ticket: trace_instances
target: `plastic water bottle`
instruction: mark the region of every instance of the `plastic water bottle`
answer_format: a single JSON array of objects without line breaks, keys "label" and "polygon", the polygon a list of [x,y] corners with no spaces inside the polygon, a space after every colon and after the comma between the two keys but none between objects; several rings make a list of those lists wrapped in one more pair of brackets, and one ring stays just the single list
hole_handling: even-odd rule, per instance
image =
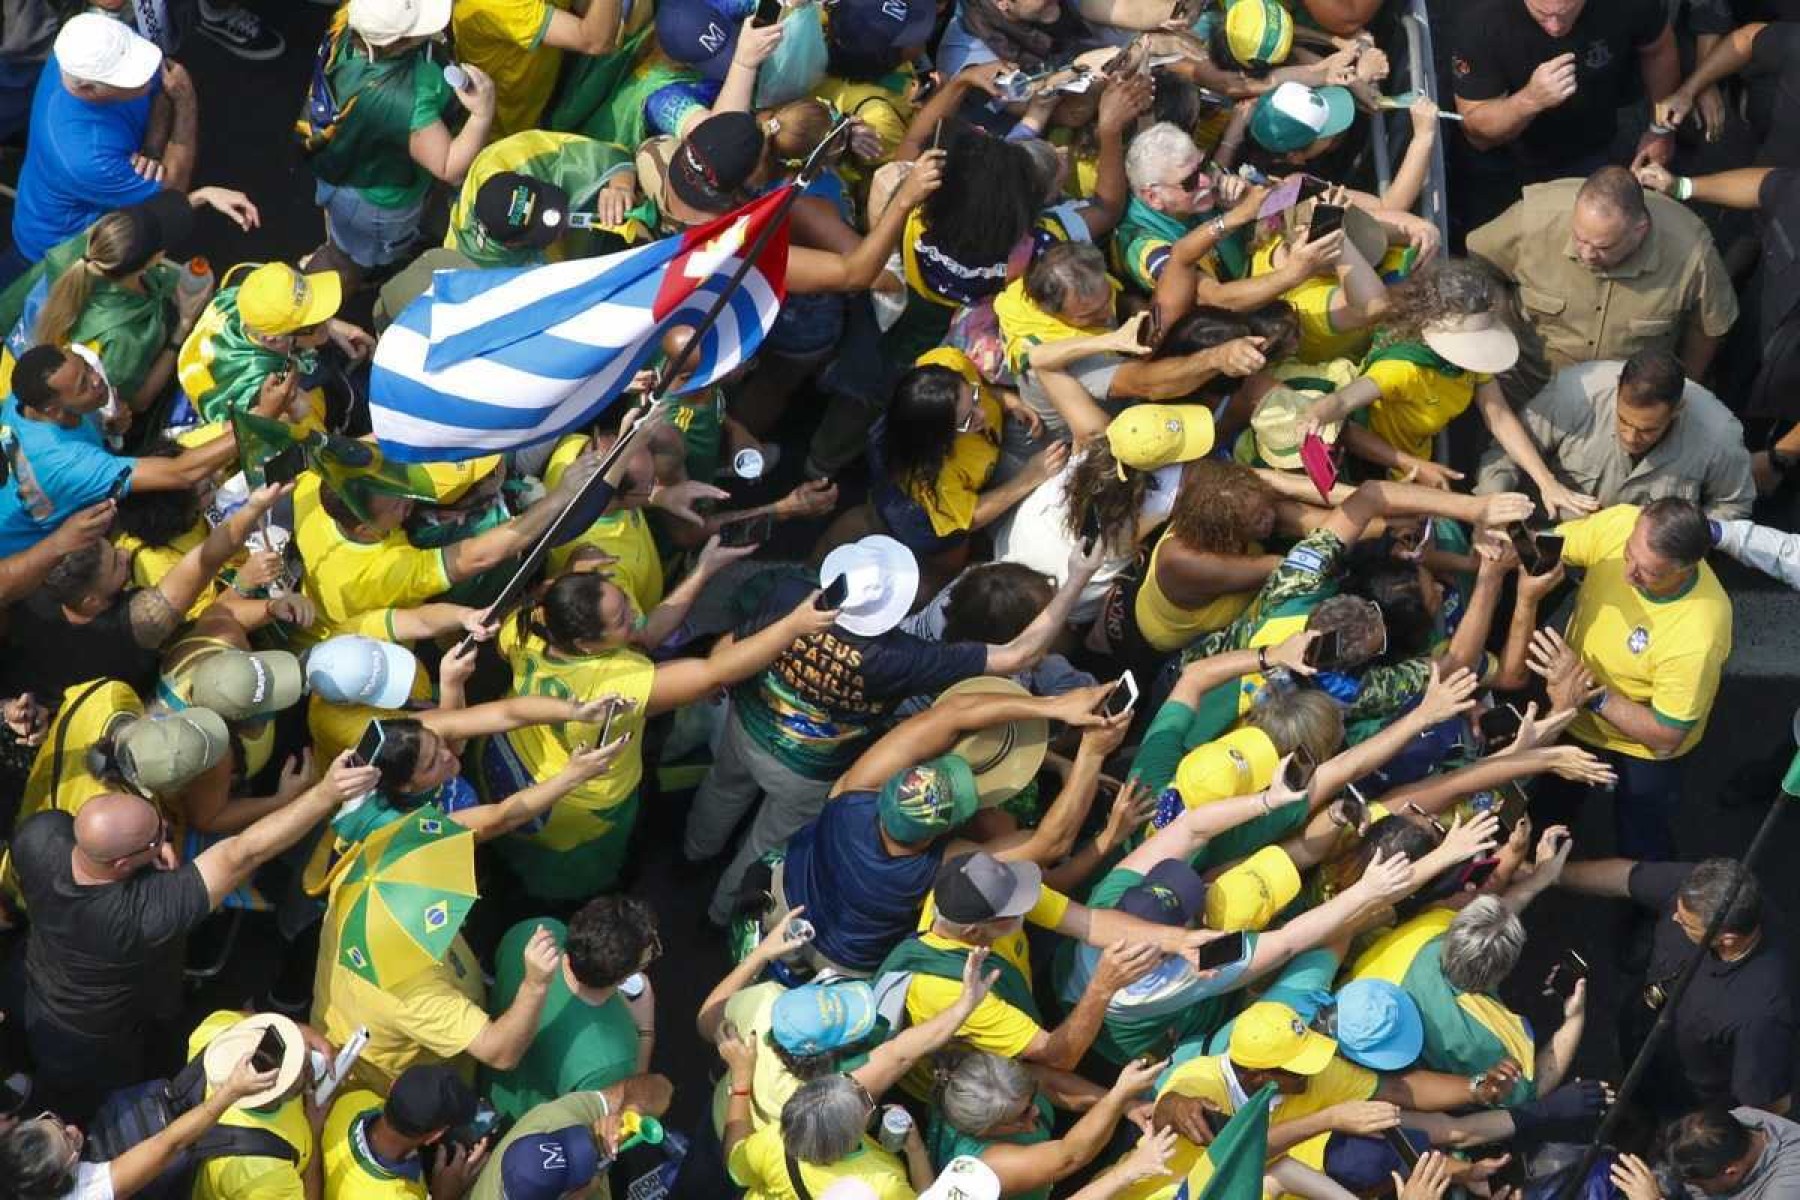
[{"label": "plastic water bottle", "polygon": [[186,306],[197,296],[206,294],[213,287],[215,276],[208,260],[202,256],[195,256],[189,260],[182,272],[178,284],[177,291],[179,302]]},{"label": "plastic water bottle", "polygon": [[899,1154],[904,1148],[907,1137],[913,1126],[913,1120],[907,1110],[898,1105],[888,1105],[883,1108],[878,1142],[891,1153]]}]

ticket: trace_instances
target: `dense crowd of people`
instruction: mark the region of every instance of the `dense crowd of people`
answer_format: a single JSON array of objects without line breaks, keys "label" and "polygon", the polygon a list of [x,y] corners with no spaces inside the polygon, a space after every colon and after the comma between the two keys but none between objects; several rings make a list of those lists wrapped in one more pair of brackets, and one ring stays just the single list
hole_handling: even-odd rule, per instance
[{"label": "dense crowd of people", "polygon": [[[1753,0],[1254,0],[320,0],[321,42],[290,45],[297,23],[220,0],[3,0],[0,142],[20,150],[0,279],[0,1075],[0,1200],[713,1200],[1127,1200],[1800,1198],[1790,948],[1751,868],[1683,846],[1676,815],[1719,804],[1720,786],[1690,777],[1733,645],[1733,605],[1708,560],[1723,554],[1800,588],[1800,536],[1751,519],[1800,463],[1800,4]],[[504,452],[400,466],[370,431],[371,358],[409,308],[482,271],[516,273],[677,238],[791,184],[783,300],[750,360],[714,379],[717,330],[665,320],[624,393]],[[207,119],[312,50],[295,120],[239,154],[296,154],[320,217],[300,246],[264,230],[256,199],[198,175]],[[1621,1005],[1591,1021],[1588,964],[1563,931],[1535,926],[1528,971],[1525,909],[1552,888],[1608,928]],[[218,270],[194,252],[231,225],[269,250]],[[239,97],[198,87],[183,55],[235,55]],[[678,928],[648,900],[652,878],[703,903],[701,929]],[[1409,55],[1405,22],[1426,21],[1443,60]],[[656,999],[672,978],[705,990],[696,1012]],[[518,363],[494,361],[484,387],[519,388]],[[680,851],[646,844],[655,819],[675,821]],[[228,978],[242,1007],[197,1003]]]}]

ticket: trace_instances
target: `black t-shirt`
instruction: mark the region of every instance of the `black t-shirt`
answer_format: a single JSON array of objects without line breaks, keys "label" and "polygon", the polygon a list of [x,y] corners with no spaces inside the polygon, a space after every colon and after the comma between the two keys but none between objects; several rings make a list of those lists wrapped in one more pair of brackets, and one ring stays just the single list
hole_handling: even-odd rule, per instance
[{"label": "black t-shirt", "polygon": [[1462,7],[1452,30],[1452,73],[1455,96],[1472,101],[1497,99],[1523,89],[1540,64],[1572,51],[1577,65],[1577,91],[1566,102],[1535,117],[1511,146],[1530,165],[1545,166],[1580,158],[1605,149],[1617,134],[1617,110],[1642,94],[1636,53],[1660,37],[1668,21],[1662,0],[1590,0],[1567,35],[1553,38],[1532,17],[1521,0],[1475,0]]},{"label": "black t-shirt", "polygon": [[30,916],[27,950],[28,987],[39,1012],[74,1031],[92,1036],[129,1035],[146,1021],[170,1018],[178,1011],[185,935],[211,911],[207,890],[198,868],[191,862],[174,871],[144,870],[122,882],[93,886],[77,884],[72,873],[73,817],[54,810],[35,814],[20,825],[11,850]]},{"label": "black t-shirt", "polygon": [[1758,232],[1762,250],[1759,272],[1761,283],[1761,336],[1765,345],[1776,328],[1800,306],[1800,168],[1774,169],[1764,178],[1759,190]]},{"label": "black t-shirt", "polygon": [[1751,59],[1744,73],[1747,86],[1748,118],[1761,140],[1755,164],[1780,167],[1800,167],[1800,22],[1786,21],[1766,26],[1753,41]]},{"label": "black t-shirt", "polygon": [[1686,27],[1695,35],[1725,36],[1746,23],[1800,20],[1800,0],[1689,0],[1686,13]]},{"label": "black t-shirt", "polygon": [[[1728,964],[1709,954],[1679,1006],[1674,1025],[1673,1044],[1681,1076],[1691,1090],[1696,1104],[1767,1106],[1790,1093],[1795,1019],[1789,988],[1789,959],[1778,921],[1765,912],[1759,945],[1746,957]],[[1678,863],[1638,863],[1631,871],[1627,887],[1634,902],[1659,913],[1645,983],[1670,989],[1696,948],[1673,920],[1677,895],[1695,865]]]},{"label": "black t-shirt", "polygon": [[119,679],[143,695],[153,691],[159,674],[159,650],[141,647],[131,629],[130,605],[135,589],[124,592],[111,607],[87,624],[73,625],[55,602],[43,594],[33,594],[10,611],[6,632],[6,655],[0,666],[0,678],[6,686],[0,694],[15,695],[27,689],[38,695],[58,696],[71,685],[99,678]]}]

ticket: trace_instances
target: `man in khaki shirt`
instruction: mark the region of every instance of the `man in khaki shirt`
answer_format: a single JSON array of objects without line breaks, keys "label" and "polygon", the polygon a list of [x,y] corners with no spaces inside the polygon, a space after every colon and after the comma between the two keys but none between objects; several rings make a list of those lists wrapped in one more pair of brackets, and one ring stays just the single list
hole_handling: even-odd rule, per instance
[{"label": "man in khaki shirt", "polygon": [[[1594,500],[1600,509],[1619,504],[1643,505],[1670,495],[1695,502],[1713,521],[1747,518],[1755,498],[1750,459],[1739,421],[1711,391],[1683,378],[1681,364],[1665,349],[1637,351],[1627,362],[1601,361],[1566,367],[1519,412],[1520,421],[1538,446],[1545,461],[1564,483]],[[1498,445],[1491,446],[1482,461],[1475,490],[1483,494],[1518,490],[1524,475]]]},{"label": "man in khaki shirt", "polygon": [[1581,362],[1625,359],[1642,349],[1665,349],[1678,355],[1689,378],[1704,378],[1718,342],[1735,321],[1739,307],[1728,275],[1705,225],[1679,203],[1657,194],[1647,194],[1625,167],[1605,167],[1585,180],[1568,179],[1527,187],[1521,199],[1499,217],[1469,234],[1468,253],[1487,261],[1515,285],[1525,327],[1520,364],[1500,378],[1510,402],[1522,404],[1547,384],[1550,372]]}]

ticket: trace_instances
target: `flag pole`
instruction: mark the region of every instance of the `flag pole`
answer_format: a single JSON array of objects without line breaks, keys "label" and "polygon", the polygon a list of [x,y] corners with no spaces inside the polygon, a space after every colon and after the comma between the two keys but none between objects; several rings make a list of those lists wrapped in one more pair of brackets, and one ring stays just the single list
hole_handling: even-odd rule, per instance
[{"label": "flag pole", "polygon": [[[746,248],[740,262],[679,351],[665,365],[646,397],[650,411],[616,439],[602,457],[599,466],[584,482],[526,554],[490,608],[484,627],[496,626],[519,601],[528,582],[553,546],[559,544],[592,488],[612,469],[638,436],[656,417],[655,408],[667,403],[665,391],[684,370],[744,280],[804,189],[812,183],[826,163],[830,147],[848,132],[851,119],[843,117],[812,151],[772,214]],[[451,653],[459,653],[475,639],[466,635]]]}]

